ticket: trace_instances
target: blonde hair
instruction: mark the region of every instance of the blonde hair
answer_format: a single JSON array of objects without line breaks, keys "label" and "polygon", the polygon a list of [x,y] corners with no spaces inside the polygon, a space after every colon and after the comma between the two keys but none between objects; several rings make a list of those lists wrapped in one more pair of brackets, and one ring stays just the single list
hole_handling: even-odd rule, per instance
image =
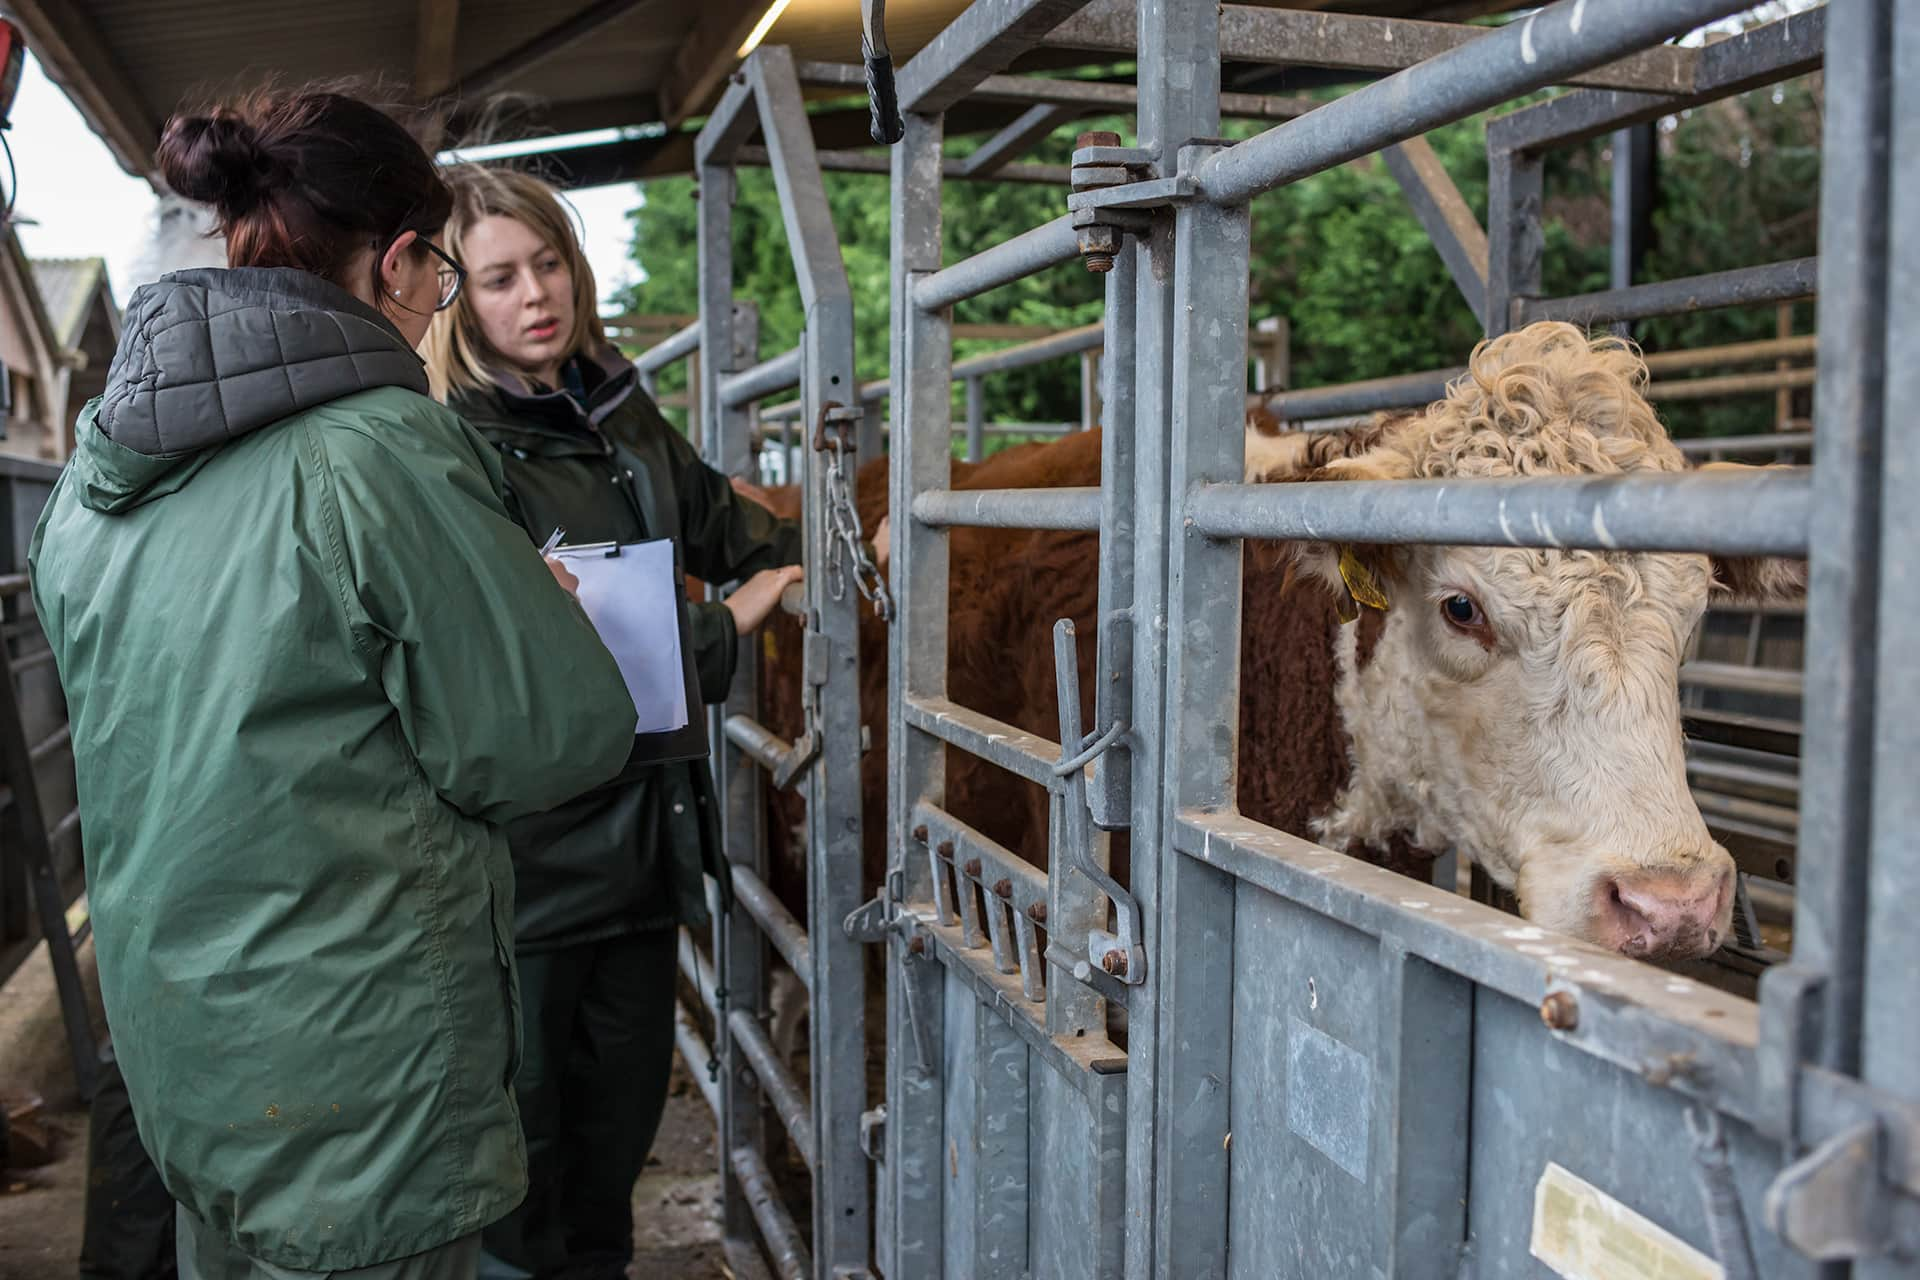
[{"label": "blonde hair", "polygon": [[[471,228],[490,216],[513,218],[530,229],[561,257],[571,277],[574,309],[573,327],[566,344],[566,358],[605,347],[608,343],[598,312],[597,288],[569,207],[553,187],[529,173],[464,163],[446,168],[442,175],[455,200],[443,234],[444,248],[457,260],[463,260],[464,237]],[[491,388],[506,361],[487,344],[466,288],[453,306],[435,316],[424,346],[433,396],[444,401],[454,391],[481,391]]]}]

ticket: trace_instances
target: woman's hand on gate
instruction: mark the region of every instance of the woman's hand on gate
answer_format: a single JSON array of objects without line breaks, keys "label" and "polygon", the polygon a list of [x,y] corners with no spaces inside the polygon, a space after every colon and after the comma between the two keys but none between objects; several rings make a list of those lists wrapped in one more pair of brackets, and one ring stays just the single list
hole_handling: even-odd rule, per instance
[{"label": "woman's hand on gate", "polygon": [[882,516],[872,532],[870,539],[873,545],[875,563],[876,567],[884,572],[887,567],[890,555],[890,514]]},{"label": "woman's hand on gate", "polygon": [[743,635],[758,629],[766,620],[788,585],[802,580],[802,568],[798,565],[758,572],[748,579],[723,602],[732,614],[738,632]]}]

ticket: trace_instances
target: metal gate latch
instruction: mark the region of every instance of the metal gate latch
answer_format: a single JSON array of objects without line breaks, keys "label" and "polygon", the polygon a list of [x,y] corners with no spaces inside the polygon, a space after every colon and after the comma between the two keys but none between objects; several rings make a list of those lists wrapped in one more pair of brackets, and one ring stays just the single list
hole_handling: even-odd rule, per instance
[{"label": "metal gate latch", "polygon": [[1883,1135],[1878,1121],[1868,1121],[1838,1134],[1780,1172],[1766,1193],[1763,1212],[1769,1229],[1814,1261],[1838,1261],[1877,1257],[1888,1252],[1893,1243],[1890,1195],[1880,1176]]},{"label": "metal gate latch", "polygon": [[924,962],[926,942],[919,932],[917,916],[899,907],[904,895],[904,870],[897,866],[889,869],[883,892],[853,910],[843,919],[843,932],[851,941],[868,944],[883,943],[896,933],[904,939],[901,980],[907,1019],[914,1042],[919,1068],[924,1072],[932,1070],[933,1058],[930,1027],[922,1016],[918,987],[919,977],[911,969]]},{"label": "metal gate latch", "polygon": [[1066,834],[1062,844],[1070,865],[1087,877],[1113,904],[1118,934],[1095,928],[1088,932],[1089,961],[1125,984],[1138,985],[1145,982],[1146,962],[1140,909],[1134,897],[1093,860],[1084,767],[1124,737],[1130,726],[1117,720],[1098,736],[1082,737],[1076,634],[1072,619],[1059,619],[1054,626],[1054,640],[1062,758],[1051,771],[1063,780]]}]

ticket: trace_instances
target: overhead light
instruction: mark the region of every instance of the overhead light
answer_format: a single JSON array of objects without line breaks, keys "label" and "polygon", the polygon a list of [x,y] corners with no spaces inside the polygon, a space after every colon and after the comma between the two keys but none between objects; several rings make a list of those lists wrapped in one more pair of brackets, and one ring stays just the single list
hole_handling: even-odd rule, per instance
[{"label": "overhead light", "polygon": [[737,56],[744,59],[758,47],[774,24],[790,4],[792,0],[772,0],[765,12],[737,51]]}]

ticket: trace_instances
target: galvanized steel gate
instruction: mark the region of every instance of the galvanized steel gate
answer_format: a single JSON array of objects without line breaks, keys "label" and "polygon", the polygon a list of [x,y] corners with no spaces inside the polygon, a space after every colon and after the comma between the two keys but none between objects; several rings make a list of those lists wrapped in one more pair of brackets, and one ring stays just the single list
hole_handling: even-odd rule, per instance
[{"label": "galvanized steel gate", "polygon": [[[723,1014],[730,1235],[755,1217],[783,1274],[854,1275],[869,1263],[858,1134],[882,1134],[870,1262],[887,1277],[1539,1276],[1538,1233],[1593,1224],[1604,1240],[1658,1253],[1662,1229],[1717,1260],[1728,1277],[1911,1275],[1920,1239],[1920,933],[1906,923],[1919,888],[1920,676],[1899,651],[1920,612],[1920,506],[1900,499],[1920,474],[1920,433],[1888,429],[1887,407],[1920,402],[1920,240],[1893,213],[1920,207],[1920,176],[1891,160],[1920,153],[1920,0],[1848,0],[1690,53],[1633,54],[1745,6],[1744,0],[1566,0],[1488,34],[1433,29],[1180,0],[980,0],[900,72],[907,135],[893,150],[893,561],[887,882],[881,908],[849,920],[858,863],[857,697],[810,697],[808,742],[778,744],[738,715],[726,721],[729,827],[752,834],[761,820],[749,759],[789,772],[809,757],[812,900],[807,934],[773,905],[746,841],[742,901],[810,986],[815,1005],[811,1112],[757,1035],[765,946],[746,920],[719,940],[734,1009]],[[1765,974],[1757,1006],[1618,956],[1568,955],[1506,914],[1256,825],[1234,811],[1241,539],[1306,538],[1778,554],[1811,560],[1794,956]],[[1489,333],[1554,316],[1589,324],[1819,293],[1815,467],[1750,475],[1245,487],[1242,466],[1251,197],[1376,150],[1384,152]],[[1540,297],[1542,156],[1547,150],[1811,69],[1829,68],[1820,258],[1570,298]],[[701,135],[703,420],[713,458],[746,469],[744,404],[803,375],[804,424],[854,389],[846,292],[787,55],[763,49]],[[1112,260],[1106,284],[1103,487],[1092,490],[950,492],[953,304],[1085,254]],[[947,695],[948,529],[967,524],[1099,532],[1099,635],[1056,634],[1064,743],[1050,743],[955,704]],[[942,111],[985,88],[1031,101],[1137,107],[1136,146],[1082,149],[1069,213],[953,266],[941,256]],[[809,307],[804,348],[756,365],[725,266],[727,171],[757,106]],[[1222,53],[1234,59],[1372,66],[1396,73],[1231,147],[1215,140],[1224,105],[1258,116],[1266,107],[1220,91]],[[950,747],[980,756],[1053,794],[1046,875],[945,810],[943,761]],[[1427,130],[1555,83],[1588,86],[1490,125],[1490,228],[1483,236],[1418,139]],[[810,669],[833,686],[851,670],[853,601],[825,595],[822,456],[808,449]],[[815,1165],[814,1260],[766,1194],[756,1082]],[[859,969],[847,932],[887,944],[887,1096],[861,1119]],[[1051,33],[1055,44],[1138,56],[1138,90],[990,75]],[[1420,377],[1293,396],[1332,415],[1423,400],[1437,391]],[[1079,725],[1073,645],[1098,646],[1095,720]],[[1132,831],[1131,884],[1109,880],[1098,825]]]},{"label": "galvanized steel gate", "polygon": [[[1920,1205],[1920,934],[1902,923],[1920,883],[1916,788],[1920,679],[1896,654],[1920,612],[1920,517],[1895,495],[1920,465],[1920,434],[1886,431],[1884,408],[1920,393],[1920,242],[1891,213],[1918,207],[1920,177],[1889,162],[1920,144],[1920,3],[1855,0],[1691,54],[1606,65],[1746,6],[1738,0],[1569,0],[1441,52],[1235,147],[1218,143],[1222,41],[1241,57],[1294,16],[1192,0],[1112,4],[994,0],[974,5],[900,73],[908,136],[894,151],[893,511],[898,620],[891,652],[889,1075],[875,1260],[888,1276],[1534,1276],[1536,1233],[1624,1205],[1743,1275],[1911,1275]],[[1806,555],[1812,563],[1799,885],[1793,963],[1768,972],[1756,1006],[1623,958],[1565,957],[1510,917],[1239,818],[1233,792],[1241,538],[1318,538]],[[1437,237],[1463,287],[1478,285],[1490,333],[1549,316],[1600,323],[1819,291],[1818,460],[1813,472],[1441,485],[1241,485],[1250,198],[1546,85],[1599,85],[1502,119],[1490,131],[1491,235]],[[1538,296],[1543,151],[1807,69],[1820,60],[1829,67],[1821,258],[1568,299]],[[952,304],[1087,251],[1114,259],[1107,281],[1106,457],[1101,491],[948,491]],[[947,529],[966,523],[1100,532],[1100,708],[1087,733],[1063,715],[1063,749],[951,703],[946,689]],[[957,265],[942,262],[941,112],[1064,22],[1075,48],[1138,47],[1138,146],[1080,151],[1071,213]],[[943,810],[942,760],[954,746],[1053,790],[1050,875],[1041,875]],[[1131,894],[1102,882],[1090,819],[1133,829]],[[1125,1005],[1128,1053],[1107,1043],[1104,1001]],[[1615,1236],[1649,1249],[1655,1233],[1635,1225]],[[1306,40],[1272,59],[1313,63]],[[1443,206],[1428,226],[1462,230]]]}]

